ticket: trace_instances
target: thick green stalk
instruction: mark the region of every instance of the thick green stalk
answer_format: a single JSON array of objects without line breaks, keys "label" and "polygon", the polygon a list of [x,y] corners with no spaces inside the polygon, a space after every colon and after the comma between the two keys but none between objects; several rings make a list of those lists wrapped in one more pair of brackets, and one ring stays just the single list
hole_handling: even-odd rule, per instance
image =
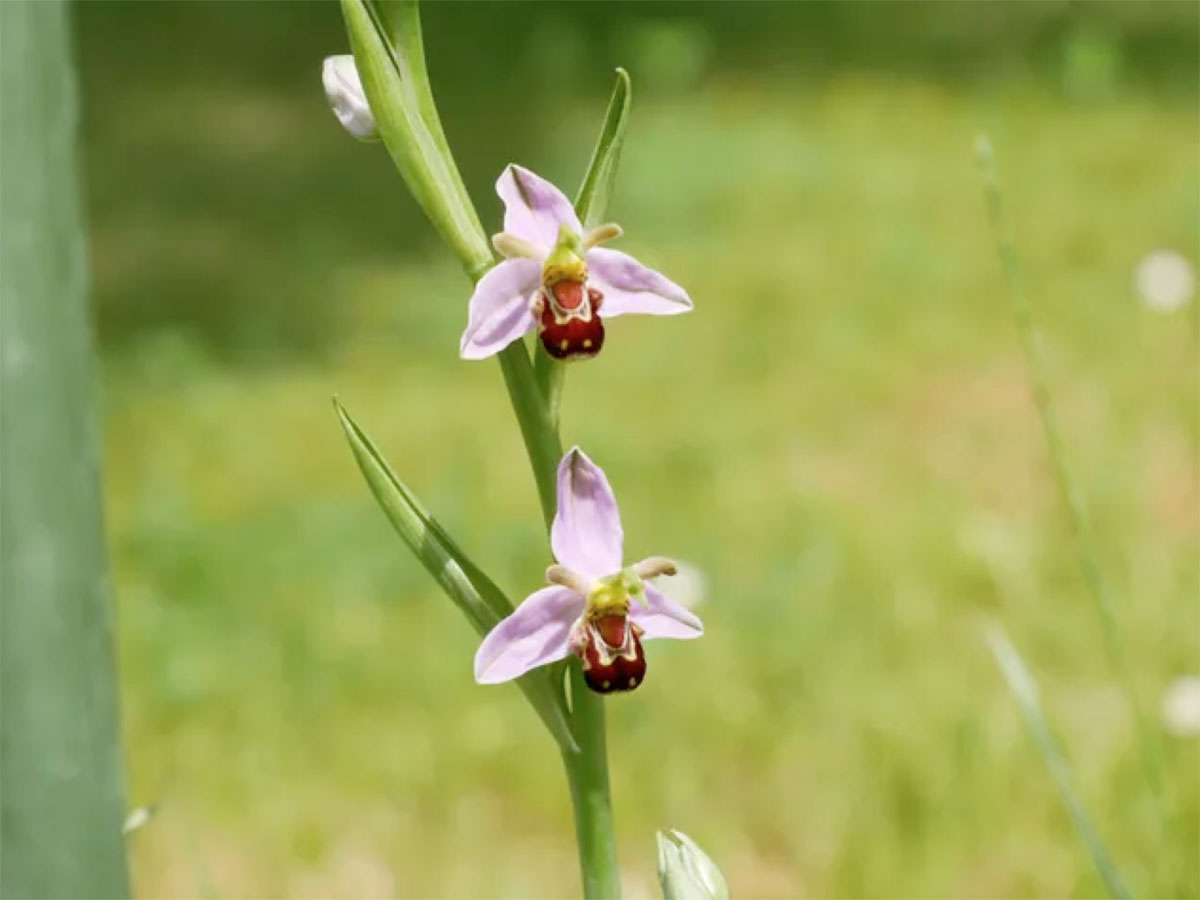
[{"label": "thick green stalk", "polygon": [[0,3],[0,195],[0,313],[3,319],[3,377],[0,404],[0,588],[0,684],[4,688],[0,720],[0,897],[128,897],[125,849],[122,835],[123,791],[110,595],[102,521],[99,456],[93,401],[95,387],[86,290],[86,252],[77,173],[77,106],[67,4],[50,2]]}]

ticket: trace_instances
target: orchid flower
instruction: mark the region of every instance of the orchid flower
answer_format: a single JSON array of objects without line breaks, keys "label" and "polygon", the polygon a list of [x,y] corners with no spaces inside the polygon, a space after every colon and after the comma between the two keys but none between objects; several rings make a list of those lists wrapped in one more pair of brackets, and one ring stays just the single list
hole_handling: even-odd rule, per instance
[{"label": "orchid flower", "polygon": [[495,186],[505,205],[504,231],[493,237],[493,246],[505,259],[482,276],[470,301],[468,324],[461,341],[460,355],[467,360],[491,356],[536,327],[545,350],[556,359],[571,360],[594,357],[602,347],[605,334],[602,319],[630,313],[673,315],[692,310],[692,301],[684,289],[625,253],[598,246],[623,234],[616,224],[603,224],[585,233],[570,201],[558,188],[525,168],[509,164]]},{"label": "orchid flower", "polygon": [[486,636],[475,657],[475,679],[482,684],[509,681],[534,668],[560,660],[573,653],[581,658],[585,683],[599,693],[631,690],[644,680],[646,664],[641,641],[656,638],[698,638],[704,630],[698,618],[645,581],[656,576],[674,574],[675,564],[665,557],[650,557],[623,569],[623,533],[616,502],[604,472],[576,446],[563,457],[557,472],[557,512],[551,528],[551,544],[556,563],[545,572],[550,585],[535,592]]}]

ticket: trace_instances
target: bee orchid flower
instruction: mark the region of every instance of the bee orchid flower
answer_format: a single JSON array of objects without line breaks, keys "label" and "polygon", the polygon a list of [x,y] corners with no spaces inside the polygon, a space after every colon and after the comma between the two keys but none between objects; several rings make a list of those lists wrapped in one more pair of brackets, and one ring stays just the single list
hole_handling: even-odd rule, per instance
[{"label": "bee orchid flower", "polygon": [[545,573],[550,586],[536,591],[486,636],[475,657],[475,679],[482,684],[500,683],[573,654],[581,659],[586,684],[599,693],[633,690],[643,681],[647,667],[641,642],[656,638],[688,639],[701,636],[703,627],[698,617],[669,599],[646,580],[675,573],[675,563],[664,557],[651,557],[623,568],[623,534],[617,506],[606,476],[578,447],[565,454],[557,473],[557,512],[551,528],[551,545],[556,562]]},{"label": "bee orchid flower", "polygon": [[557,187],[526,169],[510,164],[497,181],[496,189],[505,206],[504,231],[493,237],[493,246],[505,259],[482,276],[470,301],[468,323],[459,349],[463,359],[486,359],[535,328],[547,353],[560,360],[588,359],[601,351],[605,335],[603,319],[631,313],[673,315],[689,311],[693,303],[684,289],[625,253],[599,246],[622,235],[619,225],[604,224],[585,233],[570,201]]}]

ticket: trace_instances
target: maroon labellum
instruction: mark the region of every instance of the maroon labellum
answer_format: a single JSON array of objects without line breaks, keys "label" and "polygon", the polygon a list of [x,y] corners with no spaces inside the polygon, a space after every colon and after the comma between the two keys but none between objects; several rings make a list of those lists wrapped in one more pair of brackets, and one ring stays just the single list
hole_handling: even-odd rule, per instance
[{"label": "maroon labellum", "polygon": [[624,615],[609,614],[597,617],[586,624],[582,646],[578,650],[582,663],[585,682],[592,690],[602,694],[634,690],[645,678],[646,663],[639,635],[640,629]]},{"label": "maroon labellum", "polygon": [[603,298],[600,292],[594,289],[586,289],[581,281],[564,279],[545,290],[538,296],[535,308],[539,336],[547,353],[559,360],[588,359],[598,354],[603,345],[605,333],[603,322],[598,314]]}]

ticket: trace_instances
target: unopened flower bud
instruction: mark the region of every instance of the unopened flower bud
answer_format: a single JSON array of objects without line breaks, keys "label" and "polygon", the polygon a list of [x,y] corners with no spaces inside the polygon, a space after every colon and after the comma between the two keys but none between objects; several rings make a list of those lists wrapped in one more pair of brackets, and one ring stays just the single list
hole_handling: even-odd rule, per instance
[{"label": "unopened flower bud", "polygon": [[369,105],[352,55],[342,55],[324,58],[322,79],[325,92],[334,114],[343,127],[355,138],[366,141],[379,140],[379,135],[375,120]]},{"label": "unopened flower bud", "polygon": [[712,860],[686,835],[674,829],[657,833],[659,877],[665,900],[729,900],[729,891],[723,875]]}]

